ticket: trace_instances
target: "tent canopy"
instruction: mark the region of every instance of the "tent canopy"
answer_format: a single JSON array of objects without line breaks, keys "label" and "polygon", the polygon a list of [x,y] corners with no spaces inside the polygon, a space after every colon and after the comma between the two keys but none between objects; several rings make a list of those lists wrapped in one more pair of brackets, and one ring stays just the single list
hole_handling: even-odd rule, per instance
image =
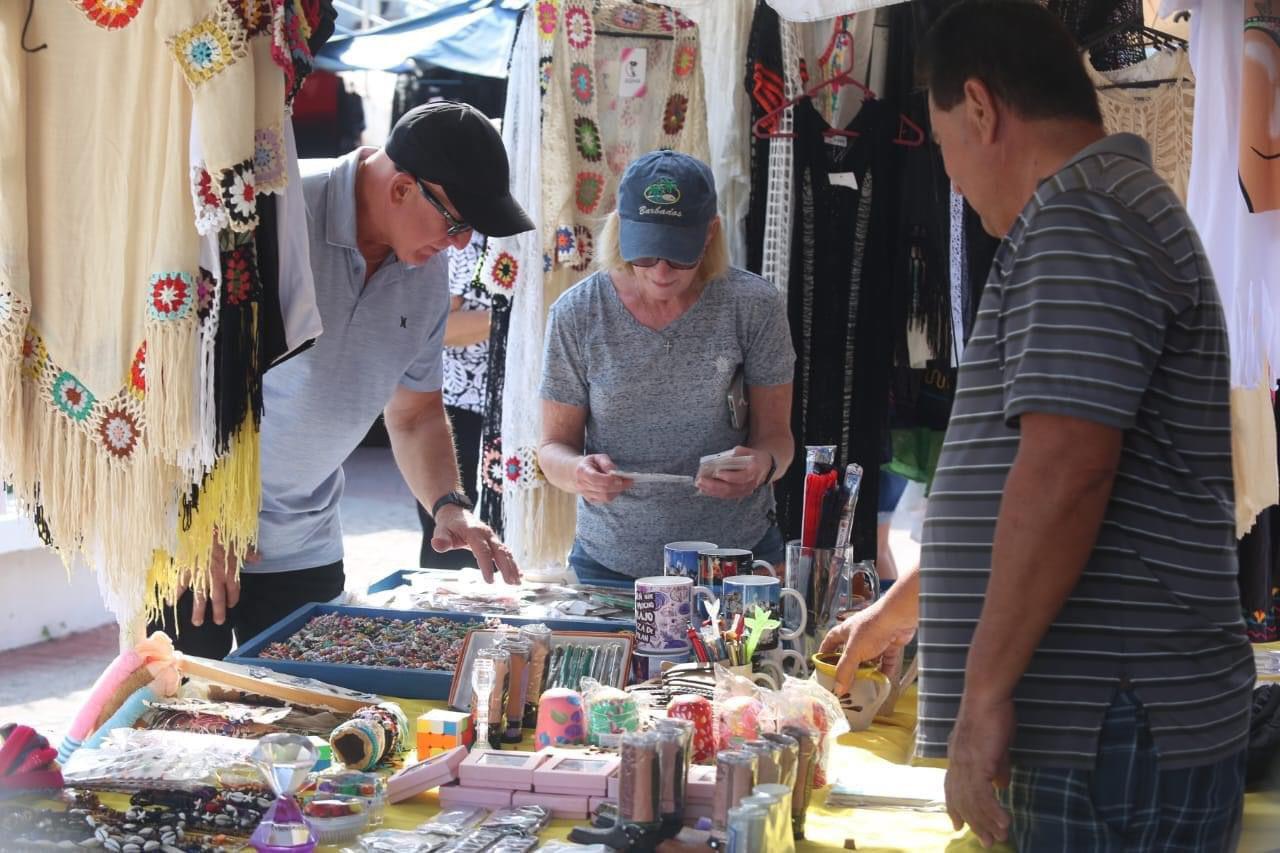
[{"label": "tent canopy", "polygon": [[412,61],[451,69],[458,72],[494,78],[504,78],[519,16],[530,0],[451,0],[435,11],[350,35],[332,39],[319,51],[315,66],[327,71],[374,70],[398,73],[412,70]]}]

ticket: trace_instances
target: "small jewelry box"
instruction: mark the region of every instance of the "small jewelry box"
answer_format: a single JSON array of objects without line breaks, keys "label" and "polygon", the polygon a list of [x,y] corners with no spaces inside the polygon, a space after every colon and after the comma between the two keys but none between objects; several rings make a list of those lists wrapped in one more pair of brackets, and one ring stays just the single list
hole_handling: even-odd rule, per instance
[{"label": "small jewelry box", "polygon": [[533,773],[534,790],[540,793],[567,794],[586,796],[604,796],[608,793],[609,778],[616,773],[620,764],[620,757],[602,754],[584,755],[580,753],[564,752],[554,754]]},{"label": "small jewelry box", "polygon": [[485,787],[514,791],[519,790],[528,791],[534,788],[534,772],[548,757],[548,753],[536,752],[485,750],[472,750],[460,766],[459,777],[463,785],[474,787]]},{"label": "small jewelry box", "polygon": [[466,787],[455,783],[441,786],[438,793],[441,808],[477,807],[493,809],[509,808],[512,803],[513,791],[490,788],[476,788]]},{"label": "small jewelry box", "polygon": [[406,767],[391,776],[387,782],[386,794],[389,802],[396,803],[414,796],[426,790],[457,781],[459,768],[467,755],[467,747],[459,746]]},{"label": "small jewelry box", "polygon": [[590,814],[587,796],[564,794],[552,794],[539,792],[517,791],[512,796],[512,806],[540,805],[549,810],[554,819],[585,820]]},{"label": "small jewelry box", "polygon": [[620,775],[616,773],[609,777],[607,784],[607,789],[606,794],[608,798],[616,801],[618,799],[620,790]]}]

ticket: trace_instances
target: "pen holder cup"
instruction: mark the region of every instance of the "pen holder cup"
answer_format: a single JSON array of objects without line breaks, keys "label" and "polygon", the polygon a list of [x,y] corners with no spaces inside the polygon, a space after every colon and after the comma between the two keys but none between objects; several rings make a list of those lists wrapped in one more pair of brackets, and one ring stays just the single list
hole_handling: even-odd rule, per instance
[{"label": "pen holder cup", "polygon": [[[855,561],[852,547],[833,549],[803,547],[799,541],[791,541],[786,548],[785,586],[796,591],[803,597],[807,612],[802,636],[790,642],[790,646],[807,658],[815,653],[827,631],[845,616],[868,606],[879,598],[881,591],[874,560]],[[802,620],[798,604],[783,601],[784,624],[797,624]]]}]

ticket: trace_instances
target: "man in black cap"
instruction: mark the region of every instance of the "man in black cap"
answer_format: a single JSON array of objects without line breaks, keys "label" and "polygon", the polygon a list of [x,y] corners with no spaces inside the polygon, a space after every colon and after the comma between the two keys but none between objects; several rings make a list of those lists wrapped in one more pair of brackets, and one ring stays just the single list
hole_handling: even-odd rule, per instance
[{"label": "man in black cap", "polygon": [[230,651],[233,628],[241,644],[306,602],[332,600],[344,587],[342,532],[337,506],[343,490],[342,464],[382,411],[397,464],[415,496],[435,517],[434,549],[470,548],[487,582],[497,574],[514,583],[520,574],[511,553],[475,515],[460,483],[450,424],[442,400],[442,348],[449,307],[447,247],[464,247],[476,231],[488,236],[507,236],[532,229],[531,221],[508,191],[508,161],[500,136],[482,113],[464,104],[441,102],[415,108],[400,118],[382,149],[362,148],[334,161],[303,161],[303,187],[308,213],[309,250],[324,331],[313,347],[266,373],[261,434],[262,503],[256,547],[236,576],[236,558],[216,546],[210,596],[186,594],[178,601],[178,647],[191,654],[220,658]]}]

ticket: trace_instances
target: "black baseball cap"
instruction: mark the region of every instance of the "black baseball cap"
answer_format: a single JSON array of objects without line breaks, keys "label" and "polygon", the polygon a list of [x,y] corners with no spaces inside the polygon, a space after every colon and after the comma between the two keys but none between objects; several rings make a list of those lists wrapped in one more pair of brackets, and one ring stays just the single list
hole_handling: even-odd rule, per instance
[{"label": "black baseball cap", "polygon": [[535,228],[526,212],[510,194],[508,160],[501,136],[483,113],[467,104],[441,101],[418,106],[405,113],[394,125],[384,147],[387,154],[396,165],[421,180],[441,186],[464,220],[484,236],[505,238]]}]

